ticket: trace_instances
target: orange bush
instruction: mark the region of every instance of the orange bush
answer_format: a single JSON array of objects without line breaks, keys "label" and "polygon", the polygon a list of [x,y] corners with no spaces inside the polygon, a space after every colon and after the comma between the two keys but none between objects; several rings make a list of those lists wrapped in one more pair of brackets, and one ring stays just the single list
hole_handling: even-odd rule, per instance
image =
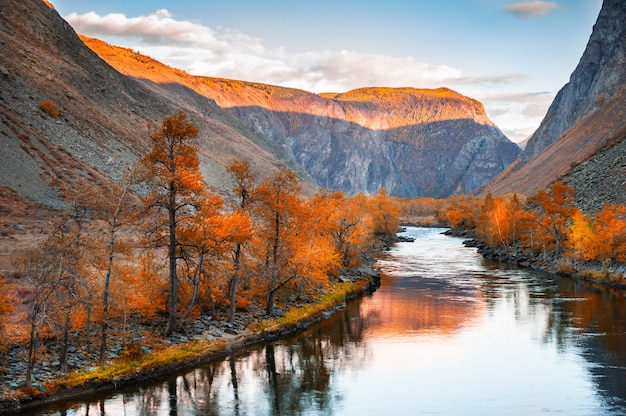
[{"label": "orange bush", "polygon": [[45,100],[39,104],[39,108],[55,119],[59,117],[59,113],[57,108],[55,104],[50,100]]}]

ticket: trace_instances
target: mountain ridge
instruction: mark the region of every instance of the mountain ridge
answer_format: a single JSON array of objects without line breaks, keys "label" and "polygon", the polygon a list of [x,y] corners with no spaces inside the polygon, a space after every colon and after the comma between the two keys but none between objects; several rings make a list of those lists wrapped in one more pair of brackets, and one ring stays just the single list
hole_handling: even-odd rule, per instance
[{"label": "mountain ridge", "polygon": [[[467,192],[485,183],[500,172],[519,154],[519,150],[487,117],[481,103],[446,88],[431,90],[408,88],[363,88],[335,95],[332,99],[301,90],[225,79],[196,77],[125,48],[115,47],[99,40],[80,36],[54,10],[41,0],[7,0],[8,8],[0,16],[0,85],[0,126],[4,144],[0,175],[0,185],[16,190],[20,195],[42,203],[58,206],[77,180],[102,181],[118,180],[123,171],[146,152],[150,142],[148,125],[156,126],[167,115],[182,109],[199,129],[201,170],[209,187],[218,190],[227,186],[228,176],[224,168],[233,158],[248,159],[263,178],[283,165],[298,172],[310,194],[319,186],[351,193],[376,193],[382,186],[396,196],[431,196],[444,197],[456,192]],[[38,106],[47,100],[60,112],[57,118],[45,114]]]},{"label": "mountain ridge", "polygon": [[[179,83],[206,97],[262,135],[271,139],[280,146],[322,187],[354,193],[361,191],[372,193],[385,186],[392,194],[409,197],[427,195],[446,196],[453,192],[466,191],[482,184],[500,172],[519,152],[517,146],[511,143],[487,117],[482,104],[449,89],[383,88],[370,87],[358,89],[344,93],[316,94],[302,90],[261,83],[220,78],[193,76],[126,48],[120,48],[97,39],[81,36],[82,41],[120,72],[145,83],[160,85]],[[438,184],[436,174],[430,175],[430,183],[407,186],[402,183],[411,180],[408,172],[391,172],[403,168],[389,159],[399,151],[389,148],[391,142],[409,142],[405,137],[412,136],[424,140],[424,134],[435,128],[425,122],[446,122],[457,119],[465,127],[470,124],[468,131],[477,132],[472,123],[485,126],[477,137],[486,137],[499,143],[483,148],[492,153],[504,150],[508,154],[498,161],[489,160],[490,166],[474,169],[480,173],[470,172],[464,180],[461,175],[468,170],[464,159],[474,159],[476,155],[450,155],[451,162],[459,165],[454,183]],[[327,157],[329,152],[341,148],[341,153],[348,154],[349,147],[376,155],[376,162],[362,155],[354,156],[350,162]],[[310,147],[311,138],[316,135],[310,130],[314,125],[326,139],[317,147]],[[319,167],[332,160],[335,164],[345,165],[351,173]],[[427,167],[432,171],[446,169],[445,165]],[[363,141],[370,141],[374,146],[358,148]],[[423,126],[418,135],[412,127],[417,123]],[[340,146],[331,146],[332,139],[336,142],[348,142]],[[355,174],[356,169],[368,172],[366,176]],[[480,150],[473,144],[468,146],[474,152]],[[304,134],[307,138],[298,138],[298,132]],[[322,160],[313,161],[317,153]],[[403,100],[410,105],[397,105]],[[454,146],[459,152],[463,146]],[[402,174],[408,178],[400,180]],[[342,131],[334,131],[335,126]],[[407,192],[408,187],[415,190]],[[395,130],[398,134],[388,133]]]}]

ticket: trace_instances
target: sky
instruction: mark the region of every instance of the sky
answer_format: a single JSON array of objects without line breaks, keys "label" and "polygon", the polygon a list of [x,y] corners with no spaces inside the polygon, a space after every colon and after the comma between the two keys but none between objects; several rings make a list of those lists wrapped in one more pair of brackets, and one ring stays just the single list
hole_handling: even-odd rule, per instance
[{"label": "sky", "polygon": [[362,87],[400,87],[429,88],[448,87],[483,103],[490,119],[512,140],[518,142],[530,136],[539,125],[555,95],[567,82],[583,53],[602,4],[602,0],[517,1],[513,0],[325,0],[309,1],[285,0],[106,0],[51,0],[57,11],[80,34],[98,38],[114,45],[127,47],[194,75],[228,78],[303,89],[312,92],[343,92]]}]

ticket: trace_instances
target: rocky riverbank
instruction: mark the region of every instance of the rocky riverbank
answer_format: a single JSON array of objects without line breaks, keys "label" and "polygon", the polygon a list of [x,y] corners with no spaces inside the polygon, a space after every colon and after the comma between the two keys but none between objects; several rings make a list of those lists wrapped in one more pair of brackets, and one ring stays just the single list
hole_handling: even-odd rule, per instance
[{"label": "rocky riverbank", "polygon": [[[156,335],[157,325],[137,325],[115,337],[108,352],[109,361],[101,368],[95,365],[97,359],[96,342],[90,347],[81,349],[73,348],[68,352],[68,359],[72,372],[65,376],[58,376],[58,363],[50,359],[43,359],[35,370],[33,388],[27,389],[21,386],[25,377],[27,350],[26,345],[14,345],[4,365],[2,383],[0,387],[0,414],[12,414],[43,406],[48,404],[99,392],[108,392],[143,381],[194,367],[202,363],[223,358],[239,350],[255,344],[266,342],[300,332],[342,308],[348,300],[374,292],[380,286],[380,276],[374,268],[366,266],[342,275],[332,291],[318,301],[295,300],[287,311],[279,313],[280,317],[262,320],[262,311],[253,309],[238,315],[234,323],[216,320],[207,316],[189,322],[181,333],[177,333],[166,339],[161,339]],[[47,356],[56,357],[55,351],[48,351]]]},{"label": "rocky riverbank", "polygon": [[605,264],[595,264],[585,263],[576,267],[569,262],[559,259],[553,254],[531,254],[516,247],[511,247],[495,248],[488,245],[473,238],[471,238],[462,242],[469,247],[476,247],[478,252],[486,259],[519,265],[518,266],[557,274],[561,276],[566,276],[575,279],[583,280],[623,289],[626,289],[626,265],[622,264],[608,266]]}]

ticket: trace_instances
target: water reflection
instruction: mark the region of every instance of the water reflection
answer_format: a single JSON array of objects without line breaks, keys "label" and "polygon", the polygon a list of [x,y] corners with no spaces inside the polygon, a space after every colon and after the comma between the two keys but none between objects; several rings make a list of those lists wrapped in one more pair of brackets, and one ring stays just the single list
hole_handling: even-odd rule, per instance
[{"label": "water reflection", "polygon": [[384,272],[381,287],[373,296],[351,302],[345,309],[296,337],[259,347],[153,384],[61,410],[49,410],[50,414],[153,415],[328,415],[505,414],[519,415],[555,413],[571,415],[626,414],[626,302],[622,291],[550,276],[483,260],[474,250],[463,247],[458,240],[440,235],[438,230],[409,229],[416,243],[401,243],[378,263]]}]

